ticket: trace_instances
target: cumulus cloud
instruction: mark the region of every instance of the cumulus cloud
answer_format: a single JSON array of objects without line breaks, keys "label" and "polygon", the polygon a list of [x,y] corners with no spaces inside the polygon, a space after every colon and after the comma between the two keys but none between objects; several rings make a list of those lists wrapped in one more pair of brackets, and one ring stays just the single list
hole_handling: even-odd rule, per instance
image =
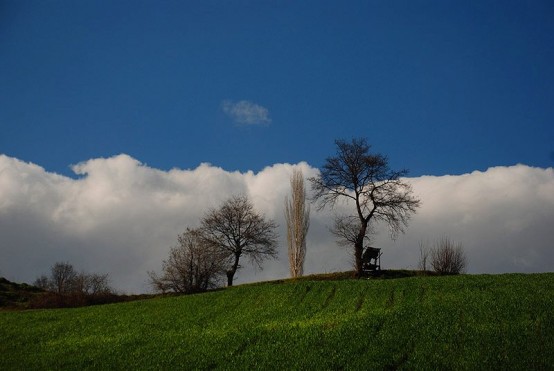
[{"label": "cumulus cloud", "polygon": [[[51,173],[36,165],[0,154],[0,275],[15,281],[32,282],[39,274],[48,272],[50,266],[57,261],[70,261],[77,269],[109,274],[115,287],[127,293],[148,291],[147,270],[159,270],[171,246],[175,245],[177,235],[188,226],[197,226],[199,219],[207,209],[216,207],[232,194],[246,194],[251,198],[256,208],[279,224],[280,246],[279,260],[266,262],[261,272],[243,263],[244,269],[238,273],[237,283],[287,277],[286,234],[283,212],[285,195],[289,192],[289,179],[294,168],[300,168],[306,177],[317,175],[317,170],[306,163],[273,165],[259,172],[230,172],[204,163],[195,169],[163,171],[149,167],[126,155],[89,160],[74,166],[73,171],[80,176],[74,179]],[[382,265],[386,268],[416,268],[419,242],[447,236],[463,244],[469,257],[469,272],[474,273],[533,272],[551,271],[554,264],[554,229],[554,170],[517,165],[457,176],[410,178],[414,191],[422,199],[422,207],[412,219],[406,234],[391,242],[385,227],[379,227],[373,245],[383,248]],[[337,246],[327,227],[332,224],[332,211],[317,212],[312,210],[306,266],[306,273],[327,272],[351,269],[351,251]]]},{"label": "cumulus cloud", "polygon": [[268,109],[264,107],[249,101],[243,100],[236,102],[229,100],[223,101],[221,106],[224,113],[228,115],[234,122],[240,125],[269,125],[271,122]]}]

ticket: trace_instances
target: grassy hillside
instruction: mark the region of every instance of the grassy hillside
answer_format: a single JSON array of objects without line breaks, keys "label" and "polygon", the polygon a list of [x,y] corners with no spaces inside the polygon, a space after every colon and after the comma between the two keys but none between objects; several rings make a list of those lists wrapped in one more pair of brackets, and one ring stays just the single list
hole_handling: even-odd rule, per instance
[{"label": "grassy hillside", "polygon": [[453,369],[552,369],[554,365],[554,274],[526,275],[513,274],[493,276],[414,277],[390,280],[292,281],[246,285],[200,295],[164,298],[84,308],[10,312],[0,312],[0,369],[89,368],[143,369],[208,368],[234,369],[239,368],[288,369],[394,369],[398,368]]},{"label": "grassy hillside", "polygon": [[8,280],[0,276],[0,308],[25,308],[32,299],[43,293],[42,289],[26,284],[20,284],[8,281]]}]

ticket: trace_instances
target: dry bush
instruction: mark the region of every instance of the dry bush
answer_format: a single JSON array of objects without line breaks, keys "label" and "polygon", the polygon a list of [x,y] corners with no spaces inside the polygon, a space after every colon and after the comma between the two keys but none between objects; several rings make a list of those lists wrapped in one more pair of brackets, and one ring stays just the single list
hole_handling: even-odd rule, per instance
[{"label": "dry bush", "polygon": [[467,264],[467,259],[461,243],[455,243],[450,239],[445,237],[435,243],[434,247],[431,251],[431,266],[435,272],[442,274],[457,274],[465,272]]}]

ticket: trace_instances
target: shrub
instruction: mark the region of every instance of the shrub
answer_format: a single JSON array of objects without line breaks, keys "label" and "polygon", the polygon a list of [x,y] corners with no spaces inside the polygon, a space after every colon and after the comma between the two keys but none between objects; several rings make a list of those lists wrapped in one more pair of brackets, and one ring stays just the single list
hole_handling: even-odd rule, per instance
[{"label": "shrub", "polygon": [[457,274],[465,272],[467,264],[467,259],[461,243],[455,243],[450,239],[445,237],[435,243],[435,247],[431,249],[431,266],[435,272],[442,274]]}]

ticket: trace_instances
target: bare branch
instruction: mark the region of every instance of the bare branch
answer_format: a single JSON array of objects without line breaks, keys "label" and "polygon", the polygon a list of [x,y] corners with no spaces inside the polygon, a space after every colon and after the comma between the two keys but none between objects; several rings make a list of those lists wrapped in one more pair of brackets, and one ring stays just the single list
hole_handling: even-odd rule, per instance
[{"label": "bare branch", "polygon": [[[359,220],[356,216],[340,215],[336,215],[335,218],[333,227],[331,228],[331,232],[338,237],[337,243],[341,246],[347,246],[355,244],[358,238],[359,233],[361,228]],[[373,232],[373,228],[369,224],[365,234],[364,239],[368,240]]]}]

